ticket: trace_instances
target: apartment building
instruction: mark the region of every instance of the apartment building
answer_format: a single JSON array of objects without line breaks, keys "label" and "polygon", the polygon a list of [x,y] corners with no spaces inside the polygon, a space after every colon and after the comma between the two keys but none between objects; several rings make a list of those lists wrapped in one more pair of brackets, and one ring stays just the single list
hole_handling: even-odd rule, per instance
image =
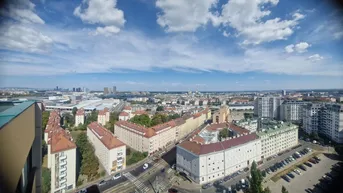
[{"label": "apartment building", "polygon": [[72,190],[76,187],[76,145],[72,137],[69,132],[60,127],[61,118],[58,111],[51,111],[49,119],[46,128],[44,132],[44,140],[46,141],[48,148],[48,154],[47,152],[48,160],[47,166],[51,171],[51,192],[56,193],[60,193]]},{"label": "apartment building", "polygon": [[203,144],[196,141],[185,141],[177,145],[176,165],[176,169],[187,174],[191,179],[197,183],[202,184],[210,182],[224,177],[246,167],[250,167],[253,161],[257,162],[261,160],[261,143],[258,137],[255,133],[247,133],[235,136],[226,140],[213,143],[204,142]]},{"label": "apartment building", "polygon": [[105,126],[108,121],[109,123],[110,117],[110,113],[108,108],[104,108],[104,110],[100,110],[98,113],[98,115],[97,122],[102,125]]},{"label": "apartment building", "polygon": [[110,174],[115,173],[122,170],[126,168],[126,145],[115,137],[112,133],[98,123],[94,122],[87,126],[87,137],[94,147],[96,155],[107,173]]},{"label": "apartment building", "polygon": [[280,106],[282,103],[282,99],[279,97],[257,97],[254,102],[254,114],[259,117],[266,118],[280,119]]},{"label": "apartment building", "polygon": [[263,127],[258,130],[260,131],[256,133],[259,137],[261,140],[261,158],[267,158],[285,150],[297,145],[298,143],[298,126],[290,123],[290,122],[285,123],[281,121],[269,121],[269,124],[264,124]]},{"label": "apartment building", "polygon": [[83,108],[80,109],[79,108],[75,115],[75,126],[79,126],[80,124],[83,125],[85,121],[85,112]]},{"label": "apartment building", "polygon": [[117,121],[114,127],[114,134],[116,137],[127,145],[136,150],[142,152],[147,152],[150,154],[164,148],[173,143],[174,143],[187,135],[204,123],[206,121],[210,114],[208,114],[208,108],[202,111],[193,115],[187,114],[181,118],[177,119],[158,125],[149,128],[126,121]]},{"label": "apartment building", "polygon": [[0,104],[0,150],[1,154],[0,169],[0,192],[32,193],[41,192],[42,181],[41,183],[42,152],[41,150],[42,144],[42,112],[43,108],[42,104],[34,101],[15,102],[1,101]]},{"label": "apartment building", "polygon": [[303,114],[303,107],[309,102],[303,101],[284,101],[281,106],[280,111],[280,120],[289,122],[300,123],[302,122]]},{"label": "apartment building", "polygon": [[258,128],[258,120],[256,119],[243,119],[241,120],[240,120],[234,123],[236,124],[236,125],[248,130],[251,132],[256,132]]},{"label": "apartment building", "polygon": [[128,113],[124,111],[120,113],[119,116],[119,120],[122,121],[127,121],[131,118],[130,117],[129,113]]},{"label": "apartment building", "polygon": [[306,106],[304,115],[303,119],[303,123],[304,131],[309,134],[313,132],[319,133],[324,135],[338,143],[343,143],[343,108],[341,104],[329,103],[313,103]]}]

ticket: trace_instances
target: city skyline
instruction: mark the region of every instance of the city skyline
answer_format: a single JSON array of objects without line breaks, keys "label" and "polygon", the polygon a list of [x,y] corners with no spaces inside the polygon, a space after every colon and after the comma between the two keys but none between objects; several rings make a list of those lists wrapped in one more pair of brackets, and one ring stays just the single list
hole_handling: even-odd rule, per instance
[{"label": "city skyline", "polygon": [[[301,1],[296,4],[286,1],[271,0],[263,1],[249,0],[241,4],[234,0],[229,1],[203,0],[190,3],[166,0],[149,1],[143,0],[114,0],[110,1],[91,0],[82,2],[52,1],[24,1],[20,4],[10,4],[0,12],[6,19],[0,31],[1,53],[0,87],[14,87],[53,88],[57,85],[62,88],[85,87],[94,90],[101,90],[105,87],[115,85],[119,91],[186,91],[190,90],[209,91],[279,90],[305,89],[342,88],[343,57],[340,53],[340,46],[343,41],[343,30],[339,23],[343,21],[341,15],[329,4],[318,1]],[[18,14],[17,10],[24,10],[25,14]]]}]

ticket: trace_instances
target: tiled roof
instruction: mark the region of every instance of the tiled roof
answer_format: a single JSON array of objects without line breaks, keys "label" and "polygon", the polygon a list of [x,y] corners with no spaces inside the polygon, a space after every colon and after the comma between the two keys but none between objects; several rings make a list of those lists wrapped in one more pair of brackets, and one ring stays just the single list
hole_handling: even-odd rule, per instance
[{"label": "tiled roof", "polygon": [[107,115],[105,114],[110,111],[109,110],[108,108],[104,108],[104,110],[100,110],[98,114],[99,115]]},{"label": "tiled roof", "polygon": [[120,113],[119,116],[129,116],[129,114],[128,113],[123,111],[123,112]]},{"label": "tiled roof", "polygon": [[155,130],[151,129],[153,128],[148,128],[146,131],[145,135],[144,136],[148,138],[155,136],[156,134]]},{"label": "tiled roof", "polygon": [[177,127],[178,126],[184,124],[186,121],[182,118],[178,118],[174,120]]},{"label": "tiled roof", "polygon": [[197,142],[203,144],[205,143],[205,139],[201,137],[198,135],[194,137],[194,139],[193,137],[191,141]]},{"label": "tiled roof", "polygon": [[207,144],[200,144],[199,142],[195,141],[185,141],[177,145],[197,155],[207,154],[210,153],[225,150],[230,148],[233,147],[255,140],[259,137],[254,133],[250,133],[252,134],[242,135],[242,136],[230,139],[220,142],[213,143]]},{"label": "tiled roof", "polygon": [[139,115],[144,114],[148,114],[146,111],[142,110],[138,110],[136,111],[131,114]]},{"label": "tiled roof", "polygon": [[229,128],[228,123],[219,123],[217,124],[211,124],[208,128],[207,126],[206,130],[211,131],[215,131],[220,130],[224,128],[228,128],[228,126]]},{"label": "tiled roof", "polygon": [[195,114],[194,113],[193,118],[197,118],[201,116],[201,115],[204,113],[200,112]]},{"label": "tiled roof", "polygon": [[106,129],[96,122],[92,122],[92,123],[88,125],[88,127],[97,137],[109,150],[115,148],[125,145],[125,144],[115,137],[113,135],[110,131]]},{"label": "tiled roof", "polygon": [[133,109],[129,106],[125,106],[124,109],[125,110],[131,110]]},{"label": "tiled roof", "polygon": [[117,121],[115,124],[119,126],[125,126],[129,128],[133,129],[139,132],[143,132],[142,133],[146,132],[146,128],[140,125],[136,124],[126,121]]},{"label": "tiled roof", "polygon": [[164,123],[151,127],[153,130],[157,132],[167,128],[171,128],[176,126],[176,124],[174,120]]},{"label": "tiled roof", "polygon": [[249,130],[245,129],[242,127],[236,125],[232,123],[230,123],[229,126],[229,128],[238,133],[239,134],[249,133]]},{"label": "tiled roof", "polygon": [[51,153],[55,153],[72,149],[76,148],[76,144],[74,143],[72,138],[71,135],[66,133],[64,129],[60,128],[59,127],[59,132],[54,132],[56,133],[52,134],[50,142],[51,148]]}]

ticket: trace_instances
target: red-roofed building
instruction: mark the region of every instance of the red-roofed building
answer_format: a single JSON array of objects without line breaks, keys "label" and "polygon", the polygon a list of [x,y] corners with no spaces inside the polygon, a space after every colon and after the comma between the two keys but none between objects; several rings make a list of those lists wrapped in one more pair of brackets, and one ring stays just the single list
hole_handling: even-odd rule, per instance
[{"label": "red-roofed building", "polygon": [[176,164],[177,170],[186,173],[191,179],[197,183],[202,184],[220,179],[237,171],[251,166],[253,161],[257,162],[261,160],[261,141],[255,133],[245,134],[219,142],[213,143],[206,143],[204,139],[199,136],[192,138],[191,141],[185,141],[177,145],[177,149]]},{"label": "red-roofed building", "polygon": [[87,126],[87,135],[89,140],[94,147],[96,155],[108,174],[111,174],[117,172],[126,168],[126,146],[123,142],[118,139],[108,130],[96,122],[93,122]]},{"label": "red-roofed building", "polygon": [[119,115],[119,120],[124,121],[128,121],[130,118],[130,114],[124,111],[122,111]]},{"label": "red-roofed building", "polygon": [[76,145],[74,142],[72,137],[69,132],[60,127],[61,118],[58,111],[51,111],[48,122],[46,128],[44,132],[44,140],[46,141],[48,149],[47,157],[47,166],[51,171],[51,192],[61,191],[62,192],[72,189],[76,187]]},{"label": "red-roofed building", "polygon": [[98,113],[98,115],[97,122],[102,125],[105,126],[108,121],[109,123],[110,117],[110,113],[108,108],[104,108],[104,110],[100,110]]}]

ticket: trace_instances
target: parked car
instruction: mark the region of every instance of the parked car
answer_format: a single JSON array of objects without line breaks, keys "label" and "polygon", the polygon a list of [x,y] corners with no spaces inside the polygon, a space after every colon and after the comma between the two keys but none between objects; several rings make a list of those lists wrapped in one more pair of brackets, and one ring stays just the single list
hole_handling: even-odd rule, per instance
[{"label": "parked car", "polygon": [[288,175],[288,176],[292,178],[296,177],[290,172],[286,174]]},{"label": "parked car", "polygon": [[170,188],[169,190],[168,188],[168,193],[177,193],[179,191],[174,188]]},{"label": "parked car", "polygon": [[236,185],[236,190],[239,191],[241,190],[241,185],[239,181]]},{"label": "parked car", "polygon": [[215,180],[214,185],[218,185],[224,182],[223,181],[222,179],[221,179],[216,181]]},{"label": "parked car", "polygon": [[319,162],[320,161],[322,160],[316,156],[312,157]]},{"label": "parked car", "polygon": [[310,161],[310,162],[314,164],[320,163],[319,162],[312,158],[308,160]]},{"label": "parked car", "polygon": [[87,193],[87,189],[83,189],[78,192],[79,193]]},{"label": "parked car", "polygon": [[290,180],[286,175],[282,175],[284,176],[281,176],[285,181],[290,182]]},{"label": "parked car", "polygon": [[212,184],[210,183],[206,183],[208,184],[204,184],[202,187],[202,189],[206,189],[212,186]]},{"label": "parked car", "polygon": [[301,171],[297,169],[294,169],[293,172],[299,175],[301,175]]},{"label": "parked car", "polygon": [[111,178],[114,180],[121,178],[121,173],[118,173],[116,174]]},{"label": "parked car", "polygon": [[101,181],[100,181],[98,185],[101,186],[106,184],[106,182],[107,181],[103,180]]},{"label": "parked car", "polygon": [[175,169],[175,164],[174,164],[170,167],[173,169]]},{"label": "parked car", "polygon": [[146,163],[144,164],[143,165],[143,169],[145,170],[150,166]]},{"label": "parked car", "polygon": [[307,171],[306,167],[303,165],[299,165],[298,167],[304,171]]},{"label": "parked car", "polygon": [[225,176],[223,180],[226,182],[227,181],[231,179],[231,176]]},{"label": "parked car", "polygon": [[308,163],[310,162],[305,162],[304,164],[309,167],[312,167],[312,164]]}]

